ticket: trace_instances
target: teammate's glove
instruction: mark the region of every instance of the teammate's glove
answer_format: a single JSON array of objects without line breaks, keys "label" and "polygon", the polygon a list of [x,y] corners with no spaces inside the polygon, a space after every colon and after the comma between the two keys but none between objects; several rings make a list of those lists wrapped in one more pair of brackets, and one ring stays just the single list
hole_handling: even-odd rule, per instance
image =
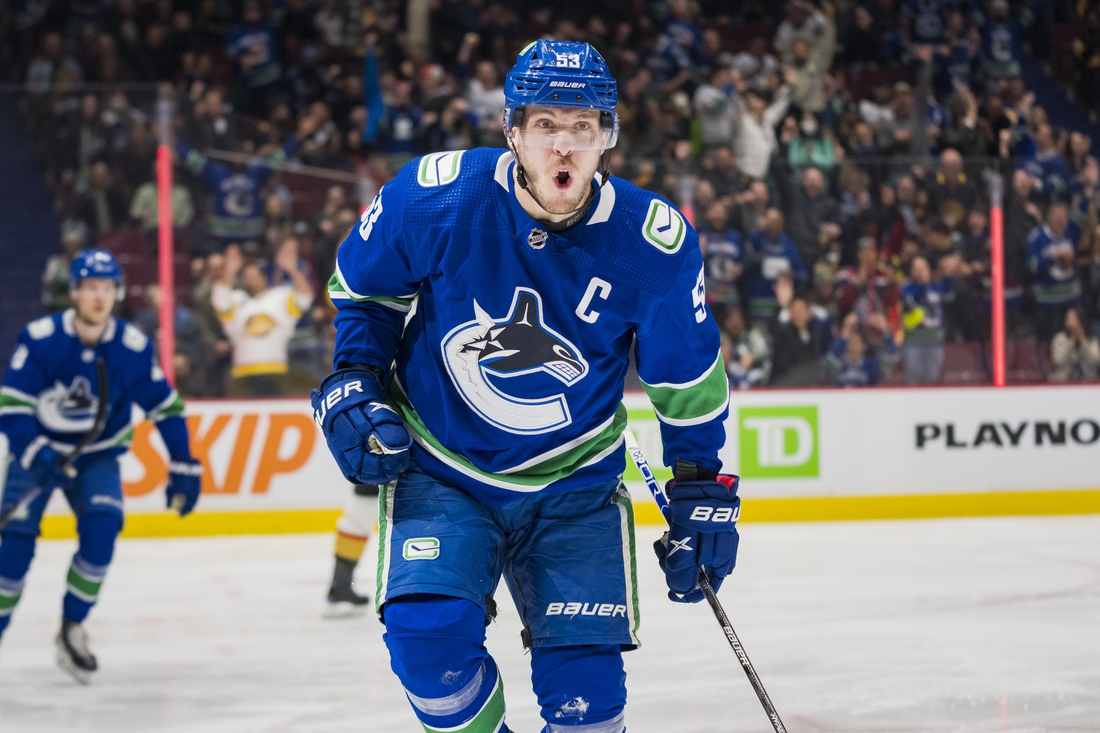
[{"label": "teammate's glove", "polygon": [[73,480],[61,467],[63,459],[48,445],[45,437],[39,437],[28,446],[21,459],[21,463],[37,486],[48,493],[57,487],[65,490],[71,487]]},{"label": "teammate's glove", "polygon": [[185,516],[193,510],[199,498],[201,487],[201,479],[203,468],[201,462],[192,458],[181,460],[174,460],[169,463],[169,474],[166,492],[166,500],[168,509],[175,509],[181,517]]},{"label": "teammate's glove", "polygon": [[670,505],[669,530],[663,538],[654,543],[654,548],[666,577],[670,599],[677,602],[696,603],[705,597],[697,584],[700,570],[705,569],[716,593],[723,580],[734,568],[739,538],[736,526],[740,513],[740,501],[737,492],[739,477],[731,475],[716,475],[693,466],[698,473],[708,474],[704,480],[671,480],[665,489]]},{"label": "teammate's glove", "polygon": [[325,435],[329,448],[345,478],[356,484],[384,484],[396,479],[399,473],[409,465],[409,451],[412,441],[399,415],[385,403],[381,384],[375,373],[365,367],[351,367],[335,371],[324,379],[318,390],[311,391],[311,403],[314,409],[314,419]]}]

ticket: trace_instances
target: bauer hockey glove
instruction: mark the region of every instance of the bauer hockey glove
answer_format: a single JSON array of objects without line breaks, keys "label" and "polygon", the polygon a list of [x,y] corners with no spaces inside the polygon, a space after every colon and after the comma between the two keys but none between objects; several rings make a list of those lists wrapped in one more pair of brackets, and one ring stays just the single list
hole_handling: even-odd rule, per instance
[{"label": "bauer hockey glove", "polygon": [[[675,602],[696,603],[705,596],[697,584],[700,570],[705,569],[716,593],[723,580],[734,568],[739,539],[736,524],[740,514],[740,501],[737,492],[739,477],[730,475],[715,475],[703,469],[695,469],[700,473],[710,474],[703,480],[673,480],[668,483],[665,490],[669,500],[669,530],[665,537],[655,542],[654,547],[669,588],[669,598]],[[678,464],[677,475],[681,475]]]},{"label": "bauer hockey glove", "polygon": [[201,489],[202,463],[192,458],[182,460],[172,460],[169,464],[169,474],[166,492],[167,507],[176,510],[181,518],[193,510],[198,500]]},{"label": "bauer hockey glove", "polygon": [[356,484],[384,484],[394,480],[409,464],[409,451],[412,441],[400,417],[384,400],[382,387],[376,374],[365,366],[339,369],[326,377],[318,389],[311,392],[311,403],[314,409],[314,419],[326,438],[329,448],[345,478]]}]

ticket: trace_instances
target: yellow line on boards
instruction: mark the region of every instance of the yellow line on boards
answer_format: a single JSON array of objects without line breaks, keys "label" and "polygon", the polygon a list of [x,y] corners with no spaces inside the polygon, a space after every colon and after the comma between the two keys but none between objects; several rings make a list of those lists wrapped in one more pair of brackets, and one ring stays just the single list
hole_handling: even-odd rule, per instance
[{"label": "yellow line on boards", "polygon": [[743,499],[741,521],[755,522],[832,521],[1014,516],[1092,514],[1100,512],[1100,490],[1073,490],[1069,491],[995,492],[960,494],[898,495],[847,497],[803,497],[799,498]]},{"label": "yellow line on boards", "polygon": [[[1100,514],[1100,490],[992,492],[985,493],[841,497],[749,498],[743,500],[741,522],[837,521],[1044,515]],[[123,538],[175,537],[332,532],[342,511],[335,509],[223,512],[198,512],[182,519],[169,512],[129,515],[122,534]],[[53,515],[42,518],[42,539],[65,539],[75,537],[75,521],[71,515]],[[636,523],[640,525],[658,525],[664,522],[655,503],[641,500],[634,506]]]},{"label": "yellow line on boards", "polygon": [[[126,538],[173,537],[194,537],[228,535],[307,533],[334,532],[337,520],[342,512],[338,509],[290,510],[205,512],[200,511],[183,518],[169,512],[127,515],[121,537]],[[51,515],[43,518],[41,532],[42,539],[66,539],[76,537],[74,518],[70,515]]]}]

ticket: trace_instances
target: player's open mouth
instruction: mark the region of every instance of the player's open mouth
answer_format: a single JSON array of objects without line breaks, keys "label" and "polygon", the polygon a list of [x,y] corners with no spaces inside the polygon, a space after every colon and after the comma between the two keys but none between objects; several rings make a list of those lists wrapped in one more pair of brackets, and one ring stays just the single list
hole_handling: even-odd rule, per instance
[{"label": "player's open mouth", "polygon": [[566,190],[570,187],[572,179],[571,171],[566,168],[559,168],[555,173],[553,177],[555,186],[560,190]]}]

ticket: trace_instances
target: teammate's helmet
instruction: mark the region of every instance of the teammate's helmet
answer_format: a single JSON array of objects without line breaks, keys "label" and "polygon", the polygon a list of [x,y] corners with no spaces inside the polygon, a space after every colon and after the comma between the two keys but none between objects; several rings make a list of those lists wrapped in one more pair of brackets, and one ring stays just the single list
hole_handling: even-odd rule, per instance
[{"label": "teammate's helmet", "polygon": [[113,280],[120,288],[123,282],[123,272],[118,262],[110,251],[99,249],[87,249],[77,253],[73,260],[70,269],[70,287],[76,288],[82,280],[92,278]]},{"label": "teammate's helmet", "polygon": [[567,41],[539,40],[530,44],[519,54],[516,64],[506,77],[504,88],[506,101],[504,121],[505,132],[509,135],[515,125],[522,124],[522,115],[517,120],[517,112],[528,106],[568,107],[600,110],[601,114],[601,128],[605,133],[603,148],[615,147],[620,122],[615,109],[617,102],[617,85],[601,55],[588,43]]}]

